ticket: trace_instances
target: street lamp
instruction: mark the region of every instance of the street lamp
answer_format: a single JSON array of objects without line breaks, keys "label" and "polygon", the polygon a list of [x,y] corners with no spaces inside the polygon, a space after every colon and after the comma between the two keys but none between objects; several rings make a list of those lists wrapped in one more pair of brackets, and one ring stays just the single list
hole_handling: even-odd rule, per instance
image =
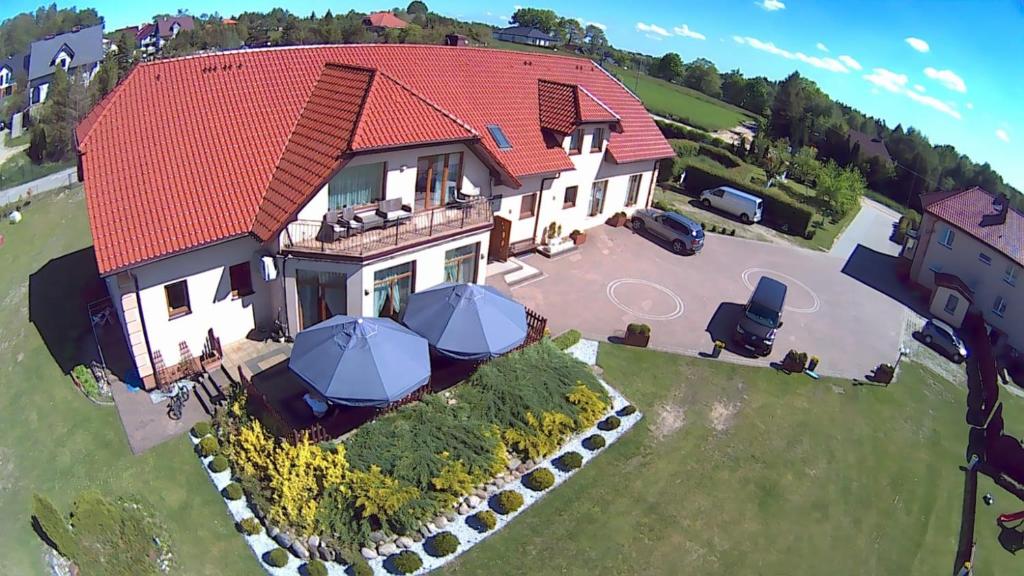
[{"label": "street lamp", "polygon": [[899,355],[894,365],[893,369],[894,373],[898,367],[900,362],[904,356],[909,354],[910,352],[909,348],[905,347],[906,346],[901,346],[899,351]]}]

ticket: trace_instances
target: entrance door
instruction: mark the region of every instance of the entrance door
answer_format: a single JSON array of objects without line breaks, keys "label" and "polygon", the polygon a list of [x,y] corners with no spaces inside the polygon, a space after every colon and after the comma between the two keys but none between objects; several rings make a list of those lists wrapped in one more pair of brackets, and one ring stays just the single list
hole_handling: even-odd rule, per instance
[{"label": "entrance door", "polygon": [[511,221],[499,216],[494,216],[493,221],[493,226],[490,237],[489,252],[489,259],[493,261],[505,262],[508,258],[510,249]]},{"label": "entrance door", "polygon": [[299,305],[299,329],[304,329],[336,315],[345,314],[347,310],[346,278],[344,274],[327,272],[315,272],[300,269],[296,271],[296,281]]}]

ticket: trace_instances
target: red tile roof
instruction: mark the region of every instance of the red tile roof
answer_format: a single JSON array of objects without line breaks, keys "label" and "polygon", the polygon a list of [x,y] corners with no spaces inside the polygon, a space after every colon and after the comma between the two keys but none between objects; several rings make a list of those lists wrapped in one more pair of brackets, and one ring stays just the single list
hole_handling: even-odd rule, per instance
[{"label": "red tile roof", "polygon": [[139,29],[136,33],[136,39],[141,42],[143,40],[153,35],[155,28],[155,24],[147,23]]},{"label": "red tile roof", "polygon": [[926,212],[957,227],[1006,256],[1018,264],[1024,265],[1024,253],[1021,248],[1024,243],[1024,215],[1012,208],[1007,209],[1005,223],[988,226],[981,226],[983,217],[994,213],[993,202],[996,197],[978,186],[964,191],[946,192],[936,192],[921,196],[922,206]]},{"label": "red tile roof", "polygon": [[538,83],[539,114],[541,127],[562,135],[568,134],[581,124],[606,122],[611,123],[618,123],[619,117],[582,86],[542,79]]},{"label": "red tile roof", "polygon": [[400,19],[391,12],[376,12],[368,15],[363,21],[374,27],[398,29],[404,28],[408,25],[404,20]]},{"label": "red tile roof", "polygon": [[957,276],[950,273],[934,272],[934,281],[937,286],[944,287],[955,290],[971,302],[973,302],[973,292],[967,284]]},{"label": "red tile roof", "polygon": [[[341,165],[343,152],[414,143],[465,139],[503,181],[517,188],[522,176],[570,170],[574,167],[563,149],[546,144],[539,121],[538,80],[552,77],[580,87],[621,118],[621,132],[610,135],[609,156],[614,162],[654,161],[674,154],[640,102],[611,76],[590,61],[569,57],[461,47],[398,45],[341,45],[239,51],[141,63],[77,128],[91,224],[100,271],[105,274],[163,256],[252,232],[267,240],[273,227],[317,190],[311,188],[284,192],[285,183],[307,186],[322,174],[331,151],[316,146],[336,146],[333,170]],[[352,106],[360,78],[370,74],[360,117],[348,128],[336,107]],[[513,147],[501,150],[485,133],[487,124],[499,124]],[[345,130],[354,130],[347,148],[341,145]],[[312,170],[311,174],[290,173],[301,167]],[[329,119],[338,124],[310,126]]]}]

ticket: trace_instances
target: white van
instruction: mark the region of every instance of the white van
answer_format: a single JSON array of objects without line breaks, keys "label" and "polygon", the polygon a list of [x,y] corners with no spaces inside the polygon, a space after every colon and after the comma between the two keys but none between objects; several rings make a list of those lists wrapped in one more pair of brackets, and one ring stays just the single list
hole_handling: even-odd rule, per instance
[{"label": "white van", "polygon": [[762,217],[762,199],[751,194],[729,187],[724,186],[702,191],[700,198],[703,205],[708,208],[712,207],[735,216],[745,223],[759,222]]}]

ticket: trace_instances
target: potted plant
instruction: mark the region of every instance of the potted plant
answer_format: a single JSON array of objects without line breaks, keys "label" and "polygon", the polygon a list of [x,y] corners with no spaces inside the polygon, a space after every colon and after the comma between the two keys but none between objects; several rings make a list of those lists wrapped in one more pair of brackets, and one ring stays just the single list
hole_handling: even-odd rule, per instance
[{"label": "potted plant", "polygon": [[873,378],[876,382],[888,385],[893,380],[895,368],[891,364],[883,363],[876,367],[873,374]]},{"label": "potted plant", "polygon": [[578,246],[584,244],[586,241],[587,236],[585,232],[576,229],[570,234],[570,238],[573,240],[574,244]]},{"label": "potted plant", "polygon": [[627,327],[625,335],[624,342],[627,345],[639,347],[647,347],[649,343],[651,331],[651,327],[647,324],[635,323],[630,323]]},{"label": "potted plant", "polygon": [[799,373],[804,371],[807,363],[807,354],[803,352],[799,352],[795,350],[790,350],[783,359],[782,366],[783,370],[790,373]]},{"label": "potted plant", "polygon": [[623,211],[621,211],[616,213],[607,219],[606,223],[613,227],[621,227],[626,224],[628,219],[626,213]]},{"label": "potted plant", "polygon": [[717,340],[714,342],[714,346],[711,358],[718,358],[720,355],[722,350],[726,347],[726,343],[721,340]]}]

